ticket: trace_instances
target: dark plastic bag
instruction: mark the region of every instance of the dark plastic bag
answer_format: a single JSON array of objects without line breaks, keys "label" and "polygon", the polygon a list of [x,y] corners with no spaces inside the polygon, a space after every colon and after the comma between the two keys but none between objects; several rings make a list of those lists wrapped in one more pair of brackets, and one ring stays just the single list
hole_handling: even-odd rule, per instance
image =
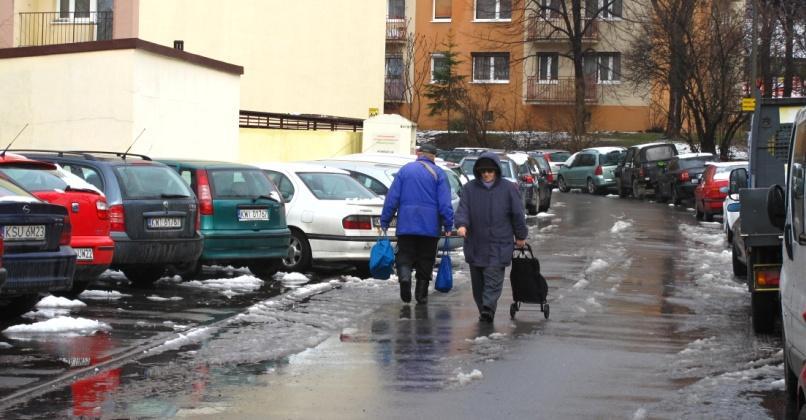
[{"label": "dark plastic bag", "polygon": [[538,260],[534,255],[530,245],[526,244],[525,248],[516,248],[513,252],[512,265],[510,275],[513,297],[513,301],[517,302],[534,303],[545,303],[548,291],[548,286],[546,280],[540,273],[540,265]]},{"label": "dark plastic bag", "polygon": [[437,276],[434,287],[437,291],[445,293],[451,291],[453,283],[452,274],[452,263],[450,255],[448,253],[448,238],[444,237],[444,246],[442,251],[440,264],[438,269]]},{"label": "dark plastic bag", "polygon": [[388,237],[384,235],[378,239],[375,245],[371,248],[369,264],[370,272],[374,279],[388,280],[393,271],[395,257],[394,250]]}]

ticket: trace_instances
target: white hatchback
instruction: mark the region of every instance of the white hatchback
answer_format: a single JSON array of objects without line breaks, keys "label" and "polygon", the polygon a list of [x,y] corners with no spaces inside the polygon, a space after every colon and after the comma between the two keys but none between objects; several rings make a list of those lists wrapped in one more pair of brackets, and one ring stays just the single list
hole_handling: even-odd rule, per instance
[{"label": "white hatchback", "polygon": [[[379,226],[383,200],[351,177],[347,171],[310,163],[265,163],[257,164],[277,186],[286,204],[286,220],[291,233],[288,256],[282,260],[285,271],[305,271],[315,261],[346,262],[354,264],[361,274],[367,275],[370,250],[380,234]],[[389,235],[394,235],[394,229],[390,229]]]}]

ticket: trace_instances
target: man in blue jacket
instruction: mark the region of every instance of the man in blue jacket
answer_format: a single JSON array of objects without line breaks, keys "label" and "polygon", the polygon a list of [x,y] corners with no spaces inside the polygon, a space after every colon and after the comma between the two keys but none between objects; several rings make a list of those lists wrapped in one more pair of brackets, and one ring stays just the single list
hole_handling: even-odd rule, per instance
[{"label": "man in blue jacket", "polygon": [[515,246],[523,249],[528,233],[528,229],[525,222],[524,207],[517,185],[501,177],[500,159],[495,153],[485,152],[476,160],[473,170],[476,179],[465,184],[456,215],[457,234],[464,238],[464,248],[465,260],[470,266],[471,279],[473,296],[480,314],[479,321],[492,323],[503,286],[505,268],[511,264],[512,254]]},{"label": "man in blue jacket", "polygon": [[448,237],[453,226],[453,213],[449,183],[444,172],[434,164],[437,148],[427,143],[419,147],[417,160],[406,164],[398,171],[386,196],[381,219],[381,229],[386,232],[393,218],[397,213],[396,230],[398,250],[396,257],[397,273],[400,285],[400,295],[403,302],[411,302],[411,285],[412,269],[416,270],[415,296],[418,304],[426,304],[428,288],[435,262],[438,240],[442,229]]}]

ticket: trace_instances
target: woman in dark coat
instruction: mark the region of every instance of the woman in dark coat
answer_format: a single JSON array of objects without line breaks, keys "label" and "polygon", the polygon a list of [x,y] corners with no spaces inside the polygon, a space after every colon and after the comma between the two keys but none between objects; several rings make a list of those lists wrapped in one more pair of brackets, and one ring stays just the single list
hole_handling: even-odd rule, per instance
[{"label": "woman in dark coat", "polygon": [[492,322],[503,287],[505,268],[511,264],[512,254],[515,246],[520,248],[524,246],[528,233],[522,201],[517,185],[501,177],[500,160],[496,154],[486,151],[477,159],[473,170],[475,179],[464,186],[458,210],[454,216],[458,234],[464,238],[464,249],[465,259],[470,266],[473,295],[480,314],[479,320],[483,322]]}]

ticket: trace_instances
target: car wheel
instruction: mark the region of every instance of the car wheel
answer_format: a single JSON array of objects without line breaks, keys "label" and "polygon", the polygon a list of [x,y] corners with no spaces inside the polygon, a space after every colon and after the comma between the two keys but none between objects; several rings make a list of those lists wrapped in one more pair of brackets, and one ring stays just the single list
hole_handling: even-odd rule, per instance
[{"label": "car wheel", "polygon": [[190,280],[197,279],[201,275],[202,271],[202,264],[198,260],[183,264],[179,264],[175,266],[176,274],[182,277],[183,280]]},{"label": "car wheel", "polygon": [[755,292],[751,294],[751,303],[752,325],[753,329],[756,334],[768,334],[772,332],[775,324],[775,294],[769,292],[763,293]]},{"label": "car wheel", "polygon": [[704,221],[709,222],[713,222],[714,218],[714,214],[710,212],[703,212],[703,215]]},{"label": "car wheel", "polygon": [[28,294],[24,295],[9,297],[3,300],[2,306],[0,306],[0,318],[5,319],[10,319],[18,317],[27,312],[31,311],[41,298],[41,296],[37,294]]},{"label": "car wheel", "polygon": [[593,178],[588,178],[586,184],[588,193],[594,195],[598,193],[598,190],[592,179]]},{"label": "car wheel", "polygon": [[291,236],[288,251],[288,255],[282,259],[283,268],[287,271],[294,272],[300,272],[308,269],[311,263],[311,252],[310,245],[304,233],[295,229],[291,231]]},{"label": "car wheel", "polygon": [[797,402],[798,380],[797,375],[792,370],[790,366],[785,333],[784,332],[782,345],[784,356],[784,365],[785,393],[787,401],[793,403]]},{"label": "car wheel", "polygon": [[566,193],[570,191],[570,189],[567,185],[564,178],[563,177],[559,177],[558,182],[558,187],[561,192]]},{"label": "car wheel", "polygon": [[683,202],[682,201],[679,194],[678,187],[677,185],[672,185],[671,188],[671,200],[674,205],[679,205]]},{"label": "car wheel", "polygon": [[632,196],[636,199],[642,200],[644,198],[643,193],[640,192],[638,180],[634,180],[632,186]]},{"label": "car wheel", "polygon": [[133,266],[124,268],[121,270],[134,287],[152,287],[154,282],[161,278],[165,272],[165,266],[159,265],[144,265],[140,266]]},{"label": "car wheel", "polygon": [[626,198],[627,196],[627,192],[622,185],[622,182],[620,178],[617,184],[617,192],[619,197],[622,198]]},{"label": "car wheel", "polygon": [[282,264],[279,260],[273,259],[266,259],[264,260],[257,260],[249,262],[247,266],[254,276],[259,278],[263,280],[273,280],[274,273],[275,275]]},{"label": "car wheel", "polygon": [[742,277],[746,276],[747,272],[747,266],[739,260],[738,255],[737,245],[734,243],[732,246],[732,267],[734,275],[738,277]]}]

